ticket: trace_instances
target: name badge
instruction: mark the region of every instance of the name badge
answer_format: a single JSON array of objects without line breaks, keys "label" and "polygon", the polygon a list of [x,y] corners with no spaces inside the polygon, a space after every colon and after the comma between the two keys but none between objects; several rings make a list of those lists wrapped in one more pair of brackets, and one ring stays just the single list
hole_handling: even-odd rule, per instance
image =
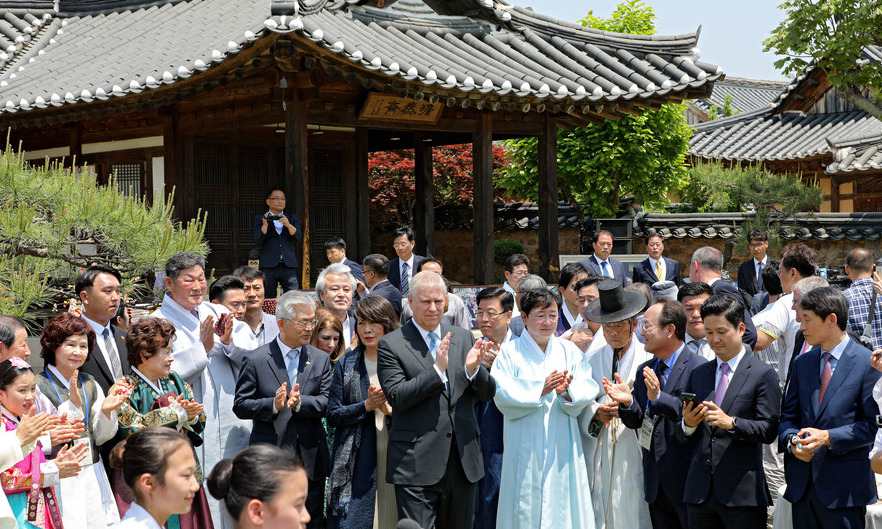
[{"label": "name badge", "polygon": [[651,441],[654,428],[654,418],[647,413],[644,417],[642,424],[639,431],[639,441],[642,448],[648,451],[650,450]]}]

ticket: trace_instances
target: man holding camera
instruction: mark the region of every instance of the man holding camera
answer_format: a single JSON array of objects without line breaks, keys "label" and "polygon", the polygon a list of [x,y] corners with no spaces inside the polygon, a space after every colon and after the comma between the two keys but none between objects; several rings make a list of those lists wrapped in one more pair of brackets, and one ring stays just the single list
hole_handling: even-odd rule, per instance
[{"label": "man holding camera", "polygon": [[872,275],[877,267],[872,252],[864,248],[854,248],[847,255],[845,263],[845,271],[852,284],[843,292],[848,304],[848,331],[854,336],[861,336],[865,334],[866,325],[870,322],[870,327],[868,337],[873,344],[864,344],[874,350],[882,347],[882,298],[874,295]]},{"label": "man holding camera", "polygon": [[279,188],[272,188],[267,196],[266,201],[269,211],[257,217],[254,235],[256,249],[259,255],[259,265],[265,279],[265,294],[267,298],[277,298],[277,285],[281,283],[283,291],[296,290],[299,286],[298,277],[299,263],[296,251],[298,245],[302,240],[302,232],[299,220],[289,213],[285,212],[286,198],[284,191]]},{"label": "man holding camera", "polygon": [[787,486],[784,497],[793,504],[793,526],[802,529],[835,527],[864,528],[866,506],[875,503],[877,496],[876,484],[871,468],[869,455],[877,429],[876,418],[880,410],[873,398],[873,388],[881,374],[871,367],[871,353],[845,333],[848,310],[845,296],[833,287],[820,287],[801,296],[798,309],[805,341],[814,348],[796,358],[785,396],[778,437],[780,450],[785,453],[785,475]]}]

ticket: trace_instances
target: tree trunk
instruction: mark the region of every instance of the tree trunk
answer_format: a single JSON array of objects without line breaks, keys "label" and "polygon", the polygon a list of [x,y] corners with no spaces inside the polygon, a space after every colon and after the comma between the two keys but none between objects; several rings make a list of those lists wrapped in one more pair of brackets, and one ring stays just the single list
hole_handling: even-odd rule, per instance
[{"label": "tree trunk", "polygon": [[871,99],[863,95],[859,90],[854,87],[850,87],[844,91],[847,99],[851,102],[859,109],[867,113],[880,120],[882,120],[882,105],[880,105]]}]

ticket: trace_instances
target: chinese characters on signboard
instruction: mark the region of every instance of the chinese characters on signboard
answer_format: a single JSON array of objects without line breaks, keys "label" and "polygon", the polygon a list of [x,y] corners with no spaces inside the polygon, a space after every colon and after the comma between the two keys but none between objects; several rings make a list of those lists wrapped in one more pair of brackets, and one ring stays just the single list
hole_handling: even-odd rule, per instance
[{"label": "chinese characters on signboard", "polygon": [[443,103],[433,103],[426,101],[419,101],[408,98],[382,94],[370,93],[361,110],[359,120],[371,120],[435,124],[439,120],[443,107]]}]

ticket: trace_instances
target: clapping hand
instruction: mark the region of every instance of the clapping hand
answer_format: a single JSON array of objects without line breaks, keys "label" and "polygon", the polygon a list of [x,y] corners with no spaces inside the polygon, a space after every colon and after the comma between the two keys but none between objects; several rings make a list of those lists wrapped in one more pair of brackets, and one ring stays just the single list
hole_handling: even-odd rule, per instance
[{"label": "clapping hand", "polygon": [[569,396],[567,392],[570,385],[573,379],[573,375],[565,370],[562,374],[559,384],[555,387],[555,391],[566,400],[570,400]]},{"label": "clapping hand", "polygon": [[88,453],[89,447],[87,444],[77,444],[76,446],[70,447],[66,446],[61,449],[54,461],[59,471],[59,478],[66,478],[76,476],[81,471],[80,460]]},{"label": "clapping hand", "polygon": [[56,446],[63,445],[78,438],[85,429],[84,423],[80,420],[72,421],[68,421],[67,417],[60,417],[58,423],[49,433],[52,446]]},{"label": "clapping hand", "polygon": [[214,346],[214,316],[208,316],[200,323],[200,340],[207,354]]},{"label": "clapping hand", "polygon": [[108,395],[104,400],[101,407],[104,415],[109,417],[111,413],[119,409],[122,405],[129,397],[134,388],[133,384],[127,378],[122,378],[113,385],[108,391]]},{"label": "clapping hand", "polygon": [[616,402],[610,402],[608,403],[599,405],[595,413],[595,418],[605,425],[607,425],[613,418],[618,417],[618,410],[619,404]]},{"label": "clapping hand", "polygon": [[436,349],[436,359],[435,364],[441,372],[446,372],[448,365],[448,352],[452,335],[449,331],[440,342]]},{"label": "clapping hand", "polygon": [[366,411],[371,412],[377,410],[382,410],[386,404],[385,394],[379,386],[371,385],[368,389],[368,397],[365,401],[365,405]]},{"label": "clapping hand", "polygon": [[183,399],[179,399],[178,403],[186,412],[189,420],[191,421],[198,417],[202,413],[204,409],[202,404],[194,400]]},{"label": "clapping hand", "polygon": [[556,370],[554,370],[546,377],[541,395],[543,396],[549,393],[557,388],[560,384],[564,374]]},{"label": "clapping hand", "polygon": [[295,383],[292,388],[287,400],[287,405],[290,409],[295,410],[299,405],[301,400],[300,385],[297,383]]},{"label": "clapping hand", "polygon": [[477,341],[467,353],[465,362],[467,375],[474,373],[478,370],[480,365],[484,363],[484,359],[491,347],[492,341],[482,339]]},{"label": "clapping hand", "polygon": [[485,340],[486,345],[487,344],[481,361],[485,368],[489,370],[491,369],[494,362],[499,353],[499,345],[494,342],[490,340]]},{"label": "clapping hand", "polygon": [[21,446],[25,447],[35,443],[37,439],[53,428],[59,422],[59,418],[46,413],[34,414],[32,406],[30,413],[23,416],[15,431]]},{"label": "clapping hand", "polygon": [[220,338],[221,342],[225,345],[231,344],[234,321],[232,314],[227,313],[222,317],[221,322],[223,325],[222,331],[220,334]]},{"label": "clapping hand", "polygon": [[628,408],[632,403],[633,400],[629,384],[622,382],[621,376],[617,373],[614,374],[615,383],[612,383],[608,378],[604,377],[602,381],[603,388],[608,397],[617,404]]},{"label": "clapping hand", "polygon": [[274,397],[274,408],[277,412],[281,410],[284,406],[286,402],[287,394],[287,383],[283,383],[277,390]]},{"label": "clapping hand", "polygon": [[661,392],[661,384],[654,370],[644,366],[643,373],[644,381],[647,391],[647,397],[649,401],[653,401],[657,400]]},{"label": "clapping hand", "polygon": [[[79,370],[75,369],[69,381],[70,395],[69,399],[72,404],[78,408],[82,410],[82,402],[81,395],[79,390],[78,381],[78,371]],[[88,410],[83,410],[85,416],[88,414]]]}]

